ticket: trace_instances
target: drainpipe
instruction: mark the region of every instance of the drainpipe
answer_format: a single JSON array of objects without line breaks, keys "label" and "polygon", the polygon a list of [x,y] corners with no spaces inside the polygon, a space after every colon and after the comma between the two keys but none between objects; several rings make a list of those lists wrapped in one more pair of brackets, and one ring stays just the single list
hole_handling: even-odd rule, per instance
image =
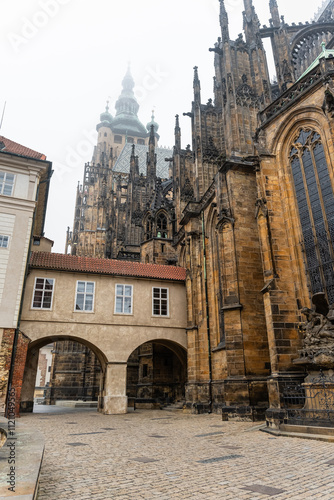
[{"label": "drainpipe", "polygon": [[209,374],[209,399],[210,413],[212,413],[213,404],[212,395],[212,362],[211,351],[210,328],[209,312],[208,293],[207,275],[206,256],[205,233],[204,215],[204,211],[202,209],[202,239],[203,245],[204,267],[204,277],[205,291],[206,313],[207,336],[208,342],[208,352]]},{"label": "drainpipe", "polygon": [[[6,398],[5,409],[5,416],[7,419],[8,413],[8,404],[9,396],[12,386],[16,354],[19,334],[20,332],[20,327],[23,305],[23,298],[25,293],[26,285],[29,269],[29,264],[31,255],[31,251],[29,250],[26,263],[25,272],[22,289],[17,325],[14,335],[12,352],[8,380],[8,386]],[[40,184],[45,183],[49,183],[51,179],[53,172],[49,166],[49,174],[47,179],[38,183],[35,200],[37,205]],[[33,236],[34,226],[36,215],[36,206],[33,215],[30,237],[30,247],[32,242]]]}]

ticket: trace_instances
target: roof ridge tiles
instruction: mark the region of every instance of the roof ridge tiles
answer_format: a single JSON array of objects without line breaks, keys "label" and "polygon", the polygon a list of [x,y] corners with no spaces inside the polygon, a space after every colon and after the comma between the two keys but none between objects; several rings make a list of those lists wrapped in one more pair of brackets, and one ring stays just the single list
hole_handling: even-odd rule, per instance
[{"label": "roof ridge tiles", "polygon": [[21,156],[29,157],[35,159],[46,160],[46,156],[43,154],[33,150],[20,144],[5,137],[0,135],[0,142],[2,142],[4,146],[1,150],[1,152],[15,154]]},{"label": "roof ridge tiles", "polygon": [[185,281],[186,275],[186,269],[181,267],[156,264],[135,262],[111,259],[81,256],[75,256],[66,254],[43,252],[32,252],[30,260],[30,268],[36,268],[69,271],[75,271],[87,273],[96,273],[108,275],[139,277],[181,281]]}]

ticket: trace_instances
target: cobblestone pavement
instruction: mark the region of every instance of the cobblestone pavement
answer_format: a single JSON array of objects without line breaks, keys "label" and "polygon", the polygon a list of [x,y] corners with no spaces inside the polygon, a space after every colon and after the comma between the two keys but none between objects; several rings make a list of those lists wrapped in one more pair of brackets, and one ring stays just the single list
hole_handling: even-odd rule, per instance
[{"label": "cobblestone pavement", "polygon": [[259,431],[255,423],[242,423],[222,422],[220,415],[189,415],[179,412],[138,410],[127,415],[105,416],[92,411],[26,415],[20,420],[34,426],[44,433],[46,440],[46,448],[42,467],[38,500],[66,499],[70,500],[103,499],[225,499],[239,500],[244,499],[334,499],[334,445],[330,443],[293,438],[275,437]]}]

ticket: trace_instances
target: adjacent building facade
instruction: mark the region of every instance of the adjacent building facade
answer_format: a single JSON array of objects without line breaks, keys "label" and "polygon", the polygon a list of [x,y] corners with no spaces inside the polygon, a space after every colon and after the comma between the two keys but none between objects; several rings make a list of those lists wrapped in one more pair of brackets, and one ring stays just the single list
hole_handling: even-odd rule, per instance
[{"label": "adjacent building facade", "polygon": [[[23,305],[21,327],[30,340],[28,348],[21,398],[21,411],[32,411],[39,349],[54,341],[54,354],[57,358],[53,365],[49,389],[51,399],[69,399],[75,396],[89,401],[97,397],[99,410],[105,413],[126,413],[128,397],[142,399],[166,398],[165,393],[176,394],[183,390],[186,370],[186,311],[185,270],[181,267],[146,264],[105,259],[90,258],[43,252],[32,252]],[[138,357],[138,347],[143,361],[142,385],[137,395],[138,375],[131,372]],[[93,353],[98,370],[81,370],[80,365],[88,351]],[[161,366],[153,365],[151,348],[158,352]],[[165,363],[169,366],[167,375]],[[93,388],[94,394],[88,392]]]},{"label": "adjacent building facade", "polygon": [[21,300],[25,280],[28,256],[34,235],[36,248],[43,239],[43,234],[50,177],[52,172],[51,163],[47,161],[45,156],[10,140],[0,135],[0,340],[1,344],[0,357],[0,413],[4,413],[8,379],[13,376],[12,351],[17,355],[24,370],[24,345],[29,341],[19,332]]}]

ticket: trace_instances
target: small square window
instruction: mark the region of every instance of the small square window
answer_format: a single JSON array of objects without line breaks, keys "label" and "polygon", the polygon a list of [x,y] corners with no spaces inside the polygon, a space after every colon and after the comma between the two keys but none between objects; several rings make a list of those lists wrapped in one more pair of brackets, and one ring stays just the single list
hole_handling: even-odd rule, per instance
[{"label": "small square window", "polygon": [[153,290],[153,315],[160,316],[168,316],[169,312],[168,301],[168,288],[158,288],[154,287]]},{"label": "small square window", "polygon": [[120,314],[132,314],[132,307],[133,285],[122,285],[116,284],[115,305],[115,313]]},{"label": "small square window", "polygon": [[34,292],[33,299],[32,308],[37,309],[51,309],[52,305],[54,285],[54,279],[44,278],[36,278],[35,281]]},{"label": "small square window", "polygon": [[93,312],[94,304],[94,298],[95,282],[78,281],[77,284],[76,294],[75,309],[77,311]]},{"label": "small square window", "polygon": [[8,248],[9,244],[9,236],[4,235],[0,235],[0,248]]},{"label": "small square window", "polygon": [[15,176],[16,175],[8,173],[1,171],[0,172],[0,195],[12,196],[14,184]]}]

